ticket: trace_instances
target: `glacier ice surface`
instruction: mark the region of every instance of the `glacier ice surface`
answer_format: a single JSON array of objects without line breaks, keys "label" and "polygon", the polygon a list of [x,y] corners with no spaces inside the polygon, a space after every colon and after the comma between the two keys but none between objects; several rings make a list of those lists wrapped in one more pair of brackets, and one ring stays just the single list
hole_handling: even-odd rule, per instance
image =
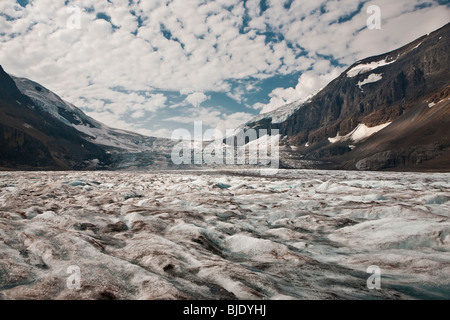
[{"label": "glacier ice surface", "polygon": [[[0,174],[0,298],[7,299],[333,299],[353,299],[450,298],[450,174],[357,172],[300,170],[280,170],[276,176],[258,176],[258,170],[193,171],[133,172],[5,172]],[[369,290],[366,285],[370,265],[378,265],[382,271],[382,290]],[[81,290],[72,290],[67,287],[67,268],[74,265],[81,269]]]}]

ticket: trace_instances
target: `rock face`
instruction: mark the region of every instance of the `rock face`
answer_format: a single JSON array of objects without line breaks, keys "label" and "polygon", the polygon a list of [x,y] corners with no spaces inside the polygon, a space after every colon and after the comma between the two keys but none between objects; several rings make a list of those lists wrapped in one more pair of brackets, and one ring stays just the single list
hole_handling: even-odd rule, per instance
[{"label": "rock face", "polygon": [[[448,109],[450,94],[450,57],[450,23],[435,32],[422,37],[399,49],[385,54],[365,59],[354,64],[309,101],[302,105],[282,122],[274,121],[270,115],[247,123],[244,128],[267,129],[279,129],[281,134],[288,137],[284,140],[286,146],[296,146],[296,153],[304,155],[304,159],[320,159],[328,162],[327,167],[351,169],[365,169],[374,170],[394,168],[429,170],[429,169],[450,170],[450,153],[450,117]],[[362,124],[369,128],[388,123],[392,123],[379,132],[363,139],[349,139],[331,143],[329,138],[342,137],[349,134]],[[382,135],[385,130],[390,131],[390,136]]]}]

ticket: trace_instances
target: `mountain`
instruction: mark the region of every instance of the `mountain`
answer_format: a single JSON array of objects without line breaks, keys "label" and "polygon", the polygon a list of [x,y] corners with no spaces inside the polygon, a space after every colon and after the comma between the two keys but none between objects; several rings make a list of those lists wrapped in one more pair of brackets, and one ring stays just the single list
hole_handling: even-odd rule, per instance
[{"label": "mountain", "polygon": [[63,123],[74,128],[86,137],[90,142],[104,147],[109,150],[136,152],[149,150],[154,147],[154,142],[158,140],[157,138],[149,137],[122,130],[111,128],[93,119],[85,114],[79,109],[73,105],[63,100],[57,95],[41,85],[28,79],[11,76],[20,92],[30,98],[34,104],[53,117]]},{"label": "mountain", "polygon": [[83,138],[76,129],[70,127],[52,116],[34,104],[32,100],[20,92],[12,78],[0,67],[0,148],[1,152],[0,159],[0,167],[4,168],[25,169],[31,168],[52,169],[76,169],[90,166],[97,163],[101,166],[109,162],[107,153],[101,148]]},{"label": "mountain", "polygon": [[137,165],[150,165],[159,162],[167,163],[169,158],[168,153],[172,145],[171,140],[148,137],[134,133],[111,128],[89,117],[76,107],[66,102],[45,87],[33,81],[8,75],[0,65],[0,168],[7,169],[41,169],[45,170],[70,169],[108,169],[127,168]]},{"label": "mountain", "polygon": [[394,51],[362,60],[355,63],[313,97],[304,103],[293,103],[258,117],[245,124],[241,129],[279,129],[282,137],[283,150],[281,162],[284,167],[308,167],[342,169],[377,170],[393,169],[400,170],[450,170],[450,60],[450,23],[438,30],[424,36]]}]

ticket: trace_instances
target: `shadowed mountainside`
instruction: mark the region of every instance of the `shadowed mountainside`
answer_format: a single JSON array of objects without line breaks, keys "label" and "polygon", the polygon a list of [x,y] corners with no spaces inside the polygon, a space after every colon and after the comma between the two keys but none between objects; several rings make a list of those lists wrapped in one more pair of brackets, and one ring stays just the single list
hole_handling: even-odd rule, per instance
[{"label": "shadowed mountainside", "polygon": [[64,124],[35,105],[31,99],[21,93],[9,75],[0,67],[0,154],[0,167],[6,168],[19,169],[39,168],[44,169],[77,169],[88,168],[93,164],[109,164],[109,157],[105,150],[83,138],[77,130]]}]

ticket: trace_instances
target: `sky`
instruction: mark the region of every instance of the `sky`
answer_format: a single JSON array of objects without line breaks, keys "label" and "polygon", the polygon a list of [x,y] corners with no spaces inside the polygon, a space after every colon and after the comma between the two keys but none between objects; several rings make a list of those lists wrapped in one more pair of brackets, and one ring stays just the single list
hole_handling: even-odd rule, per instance
[{"label": "sky", "polygon": [[[369,1],[347,0],[215,0],[0,0],[0,64],[8,73],[36,81],[78,107],[93,118],[110,126],[151,136],[169,137],[175,129],[184,128],[193,131],[194,121],[203,121],[204,128],[233,129],[260,114],[268,112],[294,101],[303,101],[322,88],[357,60],[393,50],[450,22],[450,5],[448,0],[389,0]],[[380,29],[369,28],[367,22],[374,13],[366,10],[374,4],[380,8]]]}]

